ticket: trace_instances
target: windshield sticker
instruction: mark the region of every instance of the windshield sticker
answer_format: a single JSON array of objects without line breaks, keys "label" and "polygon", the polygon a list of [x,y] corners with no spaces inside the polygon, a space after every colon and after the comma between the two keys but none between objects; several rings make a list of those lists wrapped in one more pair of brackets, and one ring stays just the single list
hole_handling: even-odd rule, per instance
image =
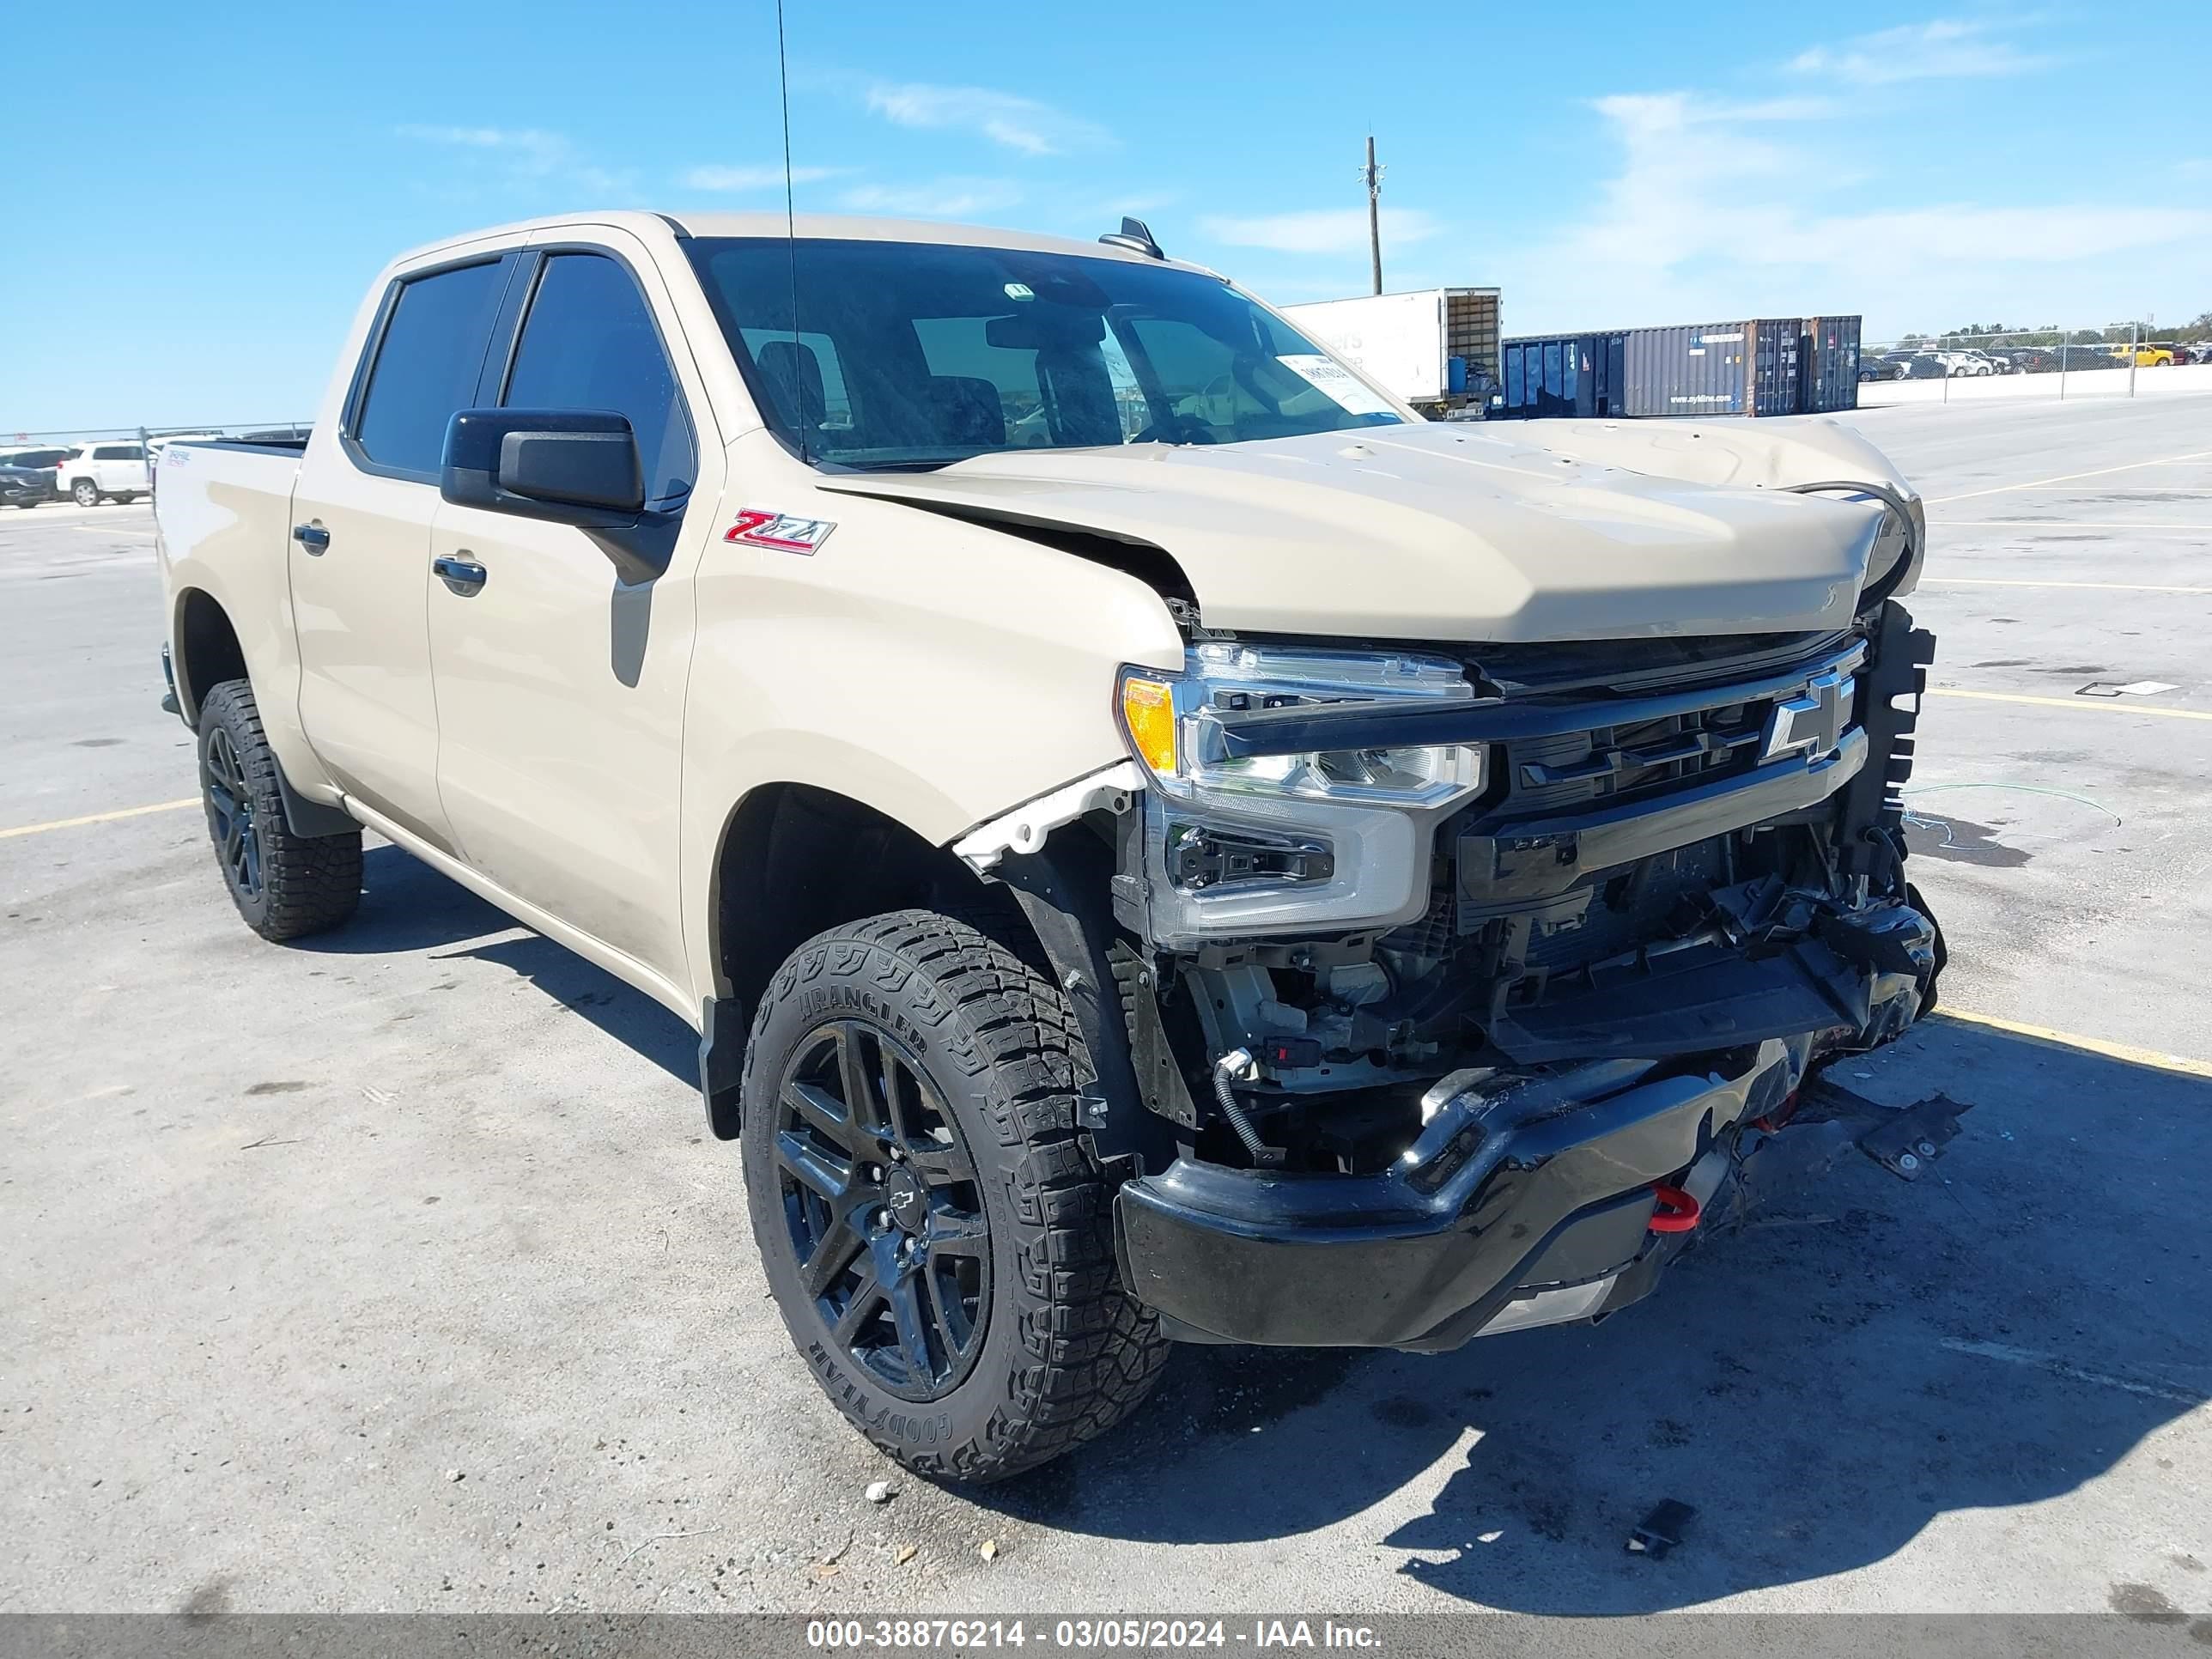
[{"label": "windshield sticker", "polygon": [[722,538],[726,542],[809,555],[819,549],[836,526],[835,521],[802,518],[764,509],[742,509],[736,514],[735,521]]},{"label": "windshield sticker", "polygon": [[1028,285],[1019,283],[1008,283],[1004,285],[1004,291],[1008,298],[1018,301],[1030,301],[1034,299],[1034,292]]},{"label": "windshield sticker", "polygon": [[1281,356],[1278,361],[1348,412],[1355,415],[1397,412],[1386,399],[1332,359],[1316,353]]}]

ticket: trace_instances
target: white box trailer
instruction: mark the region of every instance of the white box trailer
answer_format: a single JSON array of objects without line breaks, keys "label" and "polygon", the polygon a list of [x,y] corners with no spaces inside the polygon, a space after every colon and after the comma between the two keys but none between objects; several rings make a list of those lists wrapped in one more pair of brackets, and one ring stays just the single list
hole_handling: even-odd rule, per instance
[{"label": "white box trailer", "polygon": [[1398,396],[1416,405],[1449,407],[1487,398],[1482,383],[1496,384],[1499,360],[1500,303],[1497,288],[1449,288],[1357,297],[1282,307],[1284,315],[1317,342],[1328,345]]}]

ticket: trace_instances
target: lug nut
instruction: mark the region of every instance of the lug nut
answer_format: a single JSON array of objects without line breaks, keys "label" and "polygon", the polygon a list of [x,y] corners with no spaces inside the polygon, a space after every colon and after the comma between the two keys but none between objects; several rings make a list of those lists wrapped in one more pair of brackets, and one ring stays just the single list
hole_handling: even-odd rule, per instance
[{"label": "lug nut", "polygon": [[1918,1169],[1920,1164],[1920,1160],[1913,1152],[1899,1153],[1896,1160],[1898,1168],[1902,1171],[1909,1173]]}]

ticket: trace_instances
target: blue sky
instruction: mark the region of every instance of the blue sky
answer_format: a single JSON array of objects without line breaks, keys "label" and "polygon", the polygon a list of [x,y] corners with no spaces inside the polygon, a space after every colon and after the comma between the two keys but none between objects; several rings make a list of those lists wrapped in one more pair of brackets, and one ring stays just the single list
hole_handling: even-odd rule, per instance
[{"label": "blue sky", "polygon": [[[1984,321],[2181,320],[2212,307],[2212,8],[2187,0],[2008,10],[1884,5],[1853,9],[1692,0],[1547,6],[1306,3],[945,6],[787,0],[799,208],[952,217],[1090,236],[1137,211],[1166,245],[1282,303],[1365,291],[1364,221],[1356,166],[1370,125],[1384,160],[1386,286],[1502,285],[1508,331],[1861,311],[1875,333]],[[401,248],[485,224],[580,207],[776,208],[782,202],[773,6],[725,3],[194,7],[113,0],[82,21],[97,46],[7,81],[15,205],[0,241],[0,429],[279,419],[312,411],[354,306],[380,264]]]}]

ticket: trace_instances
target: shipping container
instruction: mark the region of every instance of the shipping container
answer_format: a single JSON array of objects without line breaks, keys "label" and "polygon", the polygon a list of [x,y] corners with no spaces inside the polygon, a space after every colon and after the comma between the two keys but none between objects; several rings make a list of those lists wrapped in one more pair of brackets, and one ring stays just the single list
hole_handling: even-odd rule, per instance
[{"label": "shipping container", "polygon": [[1855,410],[1857,406],[1858,371],[1861,354],[1861,317],[1846,316],[1807,318],[1802,350],[1803,394],[1800,405],[1805,411],[1819,413]]},{"label": "shipping container", "polygon": [[1429,289],[1283,307],[1282,313],[1297,329],[1330,349],[1409,404],[1442,409],[1486,394],[1499,375],[1500,304],[1497,288]]},{"label": "shipping container", "polygon": [[1504,368],[1499,398],[1492,412],[1503,417],[1569,416],[1609,417],[1624,412],[1618,405],[1623,374],[1625,336],[1616,332],[1507,342],[1500,347]]},{"label": "shipping container", "polygon": [[[1504,341],[1501,347],[1504,387],[1498,413],[1507,416],[1607,417],[1767,416],[1856,408],[1859,320],[1856,316],[1821,319],[1762,319],[1721,324],[1674,326]],[[1547,371],[1553,354],[1560,358],[1561,375],[1556,382]]]}]

